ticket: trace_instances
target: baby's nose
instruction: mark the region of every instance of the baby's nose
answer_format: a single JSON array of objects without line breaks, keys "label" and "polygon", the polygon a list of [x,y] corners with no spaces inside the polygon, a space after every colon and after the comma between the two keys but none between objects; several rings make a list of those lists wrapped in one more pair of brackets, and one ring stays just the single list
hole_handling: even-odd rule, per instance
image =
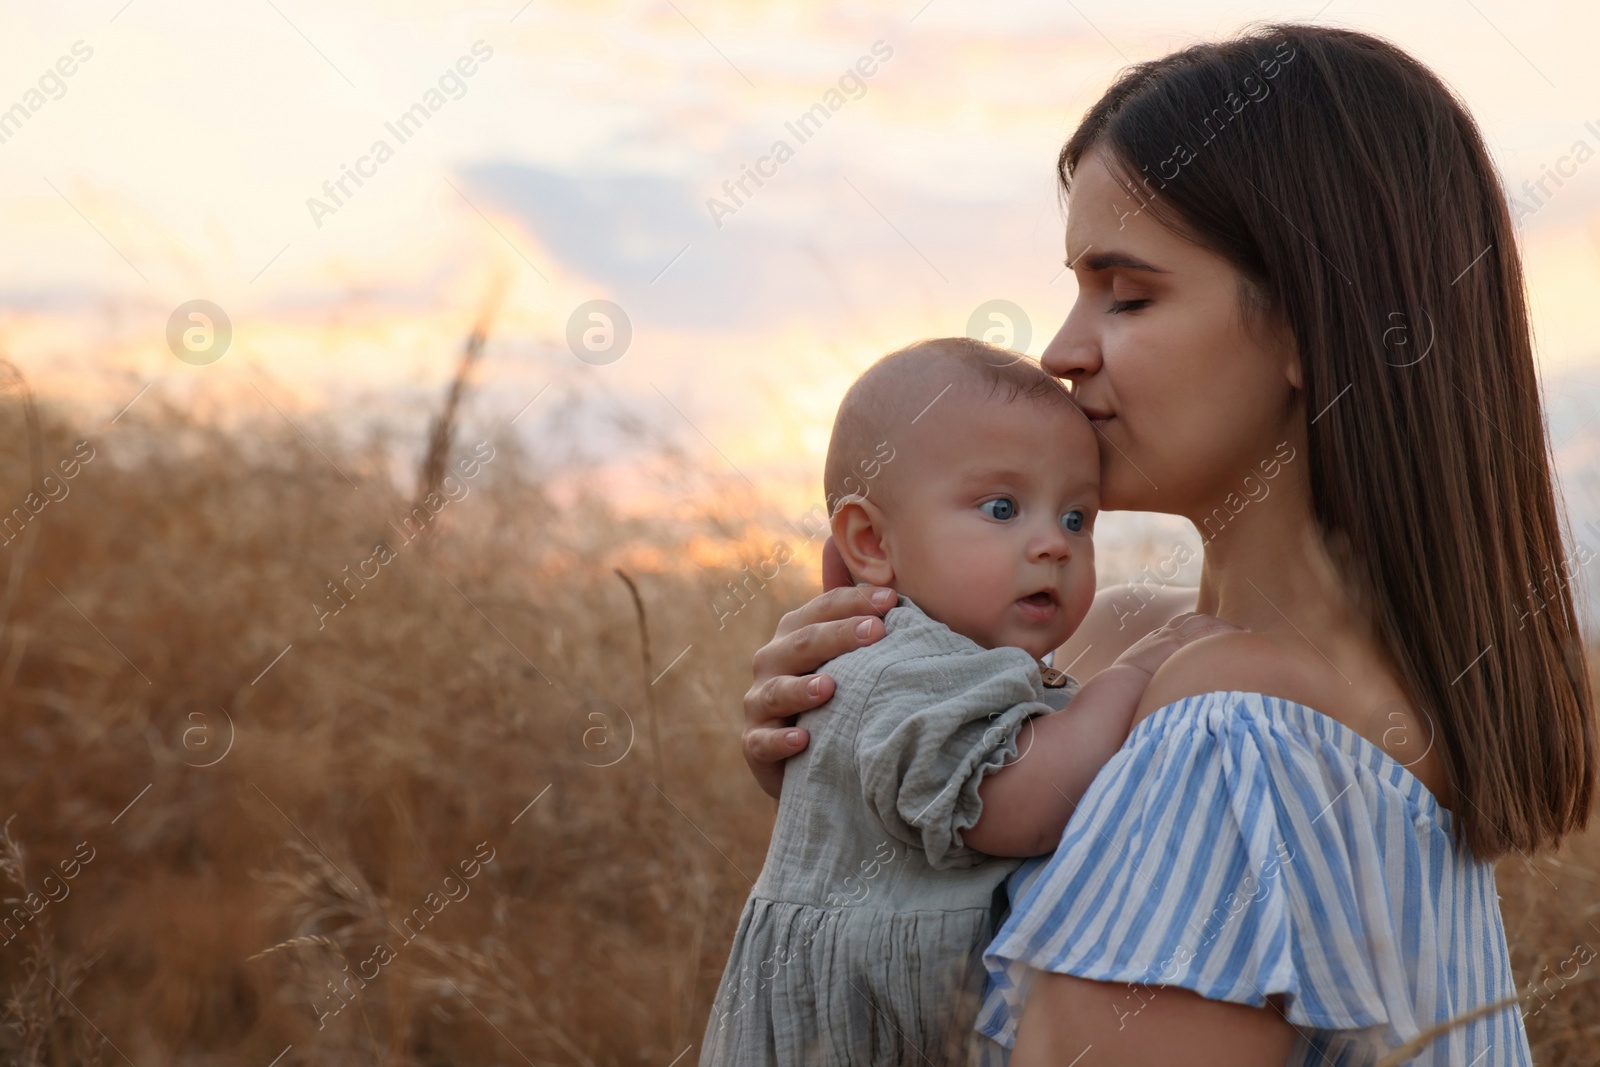
[{"label": "baby's nose", "polygon": [[1064,529],[1057,523],[1050,523],[1033,542],[1031,556],[1038,560],[1069,559],[1072,553],[1071,541]]}]

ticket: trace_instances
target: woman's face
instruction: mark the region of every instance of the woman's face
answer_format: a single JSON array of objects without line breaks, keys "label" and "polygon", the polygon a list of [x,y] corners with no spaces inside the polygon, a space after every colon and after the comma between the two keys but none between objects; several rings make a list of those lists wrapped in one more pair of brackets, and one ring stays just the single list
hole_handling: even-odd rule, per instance
[{"label": "woman's face", "polygon": [[1198,518],[1231,491],[1286,438],[1299,449],[1304,433],[1297,412],[1299,369],[1286,328],[1248,325],[1240,302],[1240,274],[1224,258],[1167,230],[1114,178],[1098,145],[1081,157],[1069,196],[1065,250],[1079,286],[1077,301],[1041,358],[1045,369],[1071,383],[1074,397],[1098,430],[1101,446],[1103,508],[1158,511]]}]

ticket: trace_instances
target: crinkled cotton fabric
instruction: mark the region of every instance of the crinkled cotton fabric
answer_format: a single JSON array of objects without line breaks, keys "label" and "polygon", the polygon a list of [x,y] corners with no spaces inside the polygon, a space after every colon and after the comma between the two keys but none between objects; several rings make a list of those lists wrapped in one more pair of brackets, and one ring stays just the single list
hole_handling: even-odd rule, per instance
[{"label": "crinkled cotton fabric", "polygon": [[800,718],[812,738],[806,750],[788,761],[768,857],[742,913],[702,1046],[702,1067],[796,1067],[800,1065],[937,1065],[969,1063],[979,1045],[974,1025],[984,986],[981,952],[994,933],[997,892],[1019,861],[988,857],[965,846],[961,836],[982,814],[978,787],[985,775],[1017,757],[1018,732],[1027,718],[1060,709],[1079,688],[1069,676],[1059,688],[1044,686],[1038,662],[1020,648],[987,649],[939,624],[904,597],[885,615],[886,637],[826,664],[837,685],[831,701]]}]

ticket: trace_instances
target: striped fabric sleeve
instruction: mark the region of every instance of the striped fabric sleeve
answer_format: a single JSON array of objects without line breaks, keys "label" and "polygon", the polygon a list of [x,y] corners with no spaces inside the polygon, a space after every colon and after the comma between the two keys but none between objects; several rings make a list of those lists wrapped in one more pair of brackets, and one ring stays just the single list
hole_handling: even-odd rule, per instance
[{"label": "striped fabric sleeve", "polygon": [[[1403,918],[1389,893],[1373,830],[1403,813],[1377,809],[1402,803],[1370,767],[1339,746],[1260,714],[1234,714],[1230,702],[1260,695],[1218,692],[1186,698],[1144,720],[1092,784],[1053,857],[1041,870],[1027,872],[1013,911],[986,954],[992,991],[978,1028],[1010,1047],[1028,974],[1033,968],[1109,982],[1180,987],[1214,1000],[1264,1007],[1269,996],[1283,995],[1291,1023],[1320,1029],[1353,1030],[1388,1023],[1410,1030],[1413,1020],[1393,1018],[1396,987],[1408,983],[1397,955]],[[1130,992],[1125,1011],[1135,1013],[1142,1001]]]}]

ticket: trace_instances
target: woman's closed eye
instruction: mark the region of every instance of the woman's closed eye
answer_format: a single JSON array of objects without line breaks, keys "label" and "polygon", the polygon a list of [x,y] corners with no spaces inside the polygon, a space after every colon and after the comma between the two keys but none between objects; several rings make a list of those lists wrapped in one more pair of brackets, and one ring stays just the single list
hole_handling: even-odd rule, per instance
[{"label": "woman's closed eye", "polygon": [[1126,300],[1113,300],[1107,312],[1113,314],[1139,310],[1150,303],[1150,299],[1128,299]]},{"label": "woman's closed eye", "polygon": [[1016,516],[1017,510],[1016,502],[1008,497],[1000,497],[983,503],[978,506],[988,517],[1001,521],[1008,521]]}]

